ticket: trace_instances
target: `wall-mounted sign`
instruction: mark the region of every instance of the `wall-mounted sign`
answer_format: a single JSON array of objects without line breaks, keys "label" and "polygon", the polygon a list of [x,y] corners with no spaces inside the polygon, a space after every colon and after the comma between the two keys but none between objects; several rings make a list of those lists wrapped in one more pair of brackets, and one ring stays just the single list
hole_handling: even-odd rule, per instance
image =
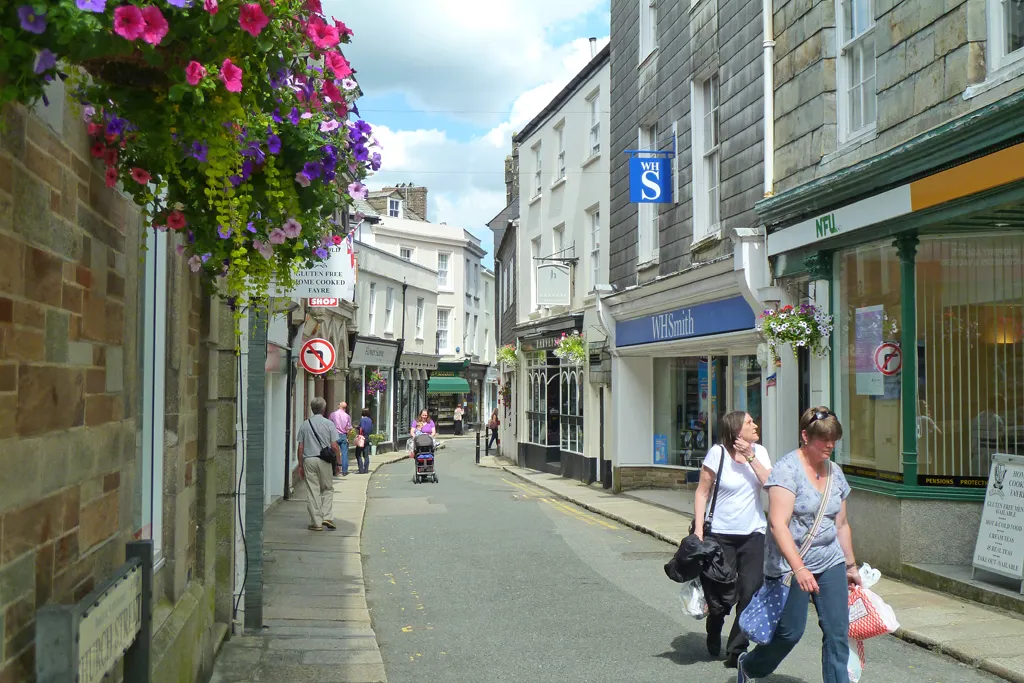
[{"label": "wall-mounted sign", "polygon": [[559,262],[545,262],[537,266],[537,304],[546,306],[571,305],[571,289],[570,266]]},{"label": "wall-mounted sign", "polygon": [[753,329],[755,324],[755,315],[750,306],[741,295],[732,298],[710,302],[666,312],[618,322],[616,326],[616,344],[620,347],[676,340]]},{"label": "wall-mounted sign", "polygon": [[654,434],[654,465],[668,465],[668,438],[666,434]]},{"label": "wall-mounted sign", "polygon": [[333,297],[313,297],[308,300],[308,305],[311,307],[334,307],[338,305],[339,298]]},{"label": "wall-mounted sign", "polygon": [[373,366],[390,368],[394,367],[398,349],[396,344],[380,343],[357,338],[354,345],[350,365],[352,367]]},{"label": "wall-mounted sign", "polygon": [[299,362],[304,369],[311,374],[318,375],[324,374],[334,367],[336,359],[336,349],[327,339],[315,338],[306,341],[300,349]]},{"label": "wall-mounted sign", "polygon": [[1021,581],[1024,590],[1024,458],[1003,454],[994,454],[992,462],[987,490],[973,560],[973,567]]},{"label": "wall-mounted sign", "polygon": [[667,157],[654,157],[648,158],[632,157],[629,161],[630,203],[672,203],[672,188],[671,159]]},{"label": "wall-mounted sign", "polygon": [[356,259],[350,240],[346,239],[339,245],[329,247],[329,258],[310,269],[302,269],[294,276],[294,286],[289,290],[280,290],[272,284],[270,288],[270,296],[311,299],[318,298],[333,298],[350,301],[354,299],[354,289],[356,277]]},{"label": "wall-mounted sign", "polygon": [[900,348],[896,343],[890,342],[885,342],[878,347],[874,354],[874,362],[875,366],[881,374],[890,377],[898,375],[902,367],[902,352]]}]

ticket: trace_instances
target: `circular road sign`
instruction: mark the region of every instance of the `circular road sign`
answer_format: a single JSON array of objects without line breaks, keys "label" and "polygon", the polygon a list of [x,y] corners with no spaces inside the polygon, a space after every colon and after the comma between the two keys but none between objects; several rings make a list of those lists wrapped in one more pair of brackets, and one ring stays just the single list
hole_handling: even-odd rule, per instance
[{"label": "circular road sign", "polygon": [[325,374],[334,366],[336,358],[336,349],[327,339],[315,338],[307,341],[302,345],[298,361],[307,372],[317,375]]},{"label": "circular road sign", "polygon": [[874,362],[877,369],[880,373],[886,376],[894,376],[900,373],[902,365],[902,352],[899,346],[890,342],[885,342],[878,347],[874,354]]}]

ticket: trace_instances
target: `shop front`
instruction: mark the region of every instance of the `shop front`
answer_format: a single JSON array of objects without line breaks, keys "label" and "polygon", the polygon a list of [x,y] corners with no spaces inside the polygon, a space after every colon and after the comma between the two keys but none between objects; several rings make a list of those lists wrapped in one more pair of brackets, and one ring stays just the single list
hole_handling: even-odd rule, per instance
[{"label": "shop front", "polygon": [[[858,534],[858,556],[890,573],[919,576],[932,570],[922,566],[971,565],[990,468],[994,454],[1024,455],[1024,186],[1024,145],[1015,145],[994,153],[945,164],[945,169],[774,230],[768,237],[768,251],[786,291],[811,295],[818,305],[830,306],[834,327],[827,371],[811,379],[842,421],[845,435],[834,453],[855,490],[849,505],[856,528],[872,529],[872,534]],[[780,382],[779,398],[793,393]]]},{"label": "shop front", "polygon": [[427,396],[429,376],[438,366],[438,357],[430,355],[403,353],[399,365],[399,380],[397,386],[397,410],[396,431],[398,442],[401,443],[419,414],[428,404]]},{"label": "shop front", "polygon": [[522,398],[520,411],[522,427],[519,431],[518,460],[520,466],[591,482],[597,479],[595,458],[586,458],[584,448],[584,403],[587,366],[573,364],[556,356],[554,350],[563,333],[582,332],[582,313],[562,317],[544,319],[542,323],[530,323],[518,326],[519,346],[523,359],[521,364],[519,394]]},{"label": "shop front", "polygon": [[354,422],[362,410],[368,408],[374,431],[386,434],[385,440],[378,445],[378,450],[392,450],[396,447],[393,434],[394,416],[393,393],[396,389],[393,385],[396,363],[399,351],[397,342],[376,338],[356,335],[352,344],[352,357],[349,363],[357,380],[349,383],[358,385],[359,396],[349,404],[354,409],[353,416]]},{"label": "shop front", "polygon": [[[469,359],[463,361],[451,362],[439,362],[436,369],[431,373],[427,386],[427,404],[428,410],[440,434],[455,434],[456,430],[454,417],[455,409],[461,405],[465,411],[472,388],[465,375],[469,367]],[[464,415],[463,426],[463,434],[467,423]]]},{"label": "shop front", "polygon": [[611,309],[616,321],[611,386],[614,406],[631,406],[627,414],[617,414],[612,463],[614,484],[618,491],[644,487],[679,488],[696,483],[706,452],[719,441],[719,418],[733,410],[747,411],[761,428],[764,424],[762,368],[757,355],[760,338],[755,330],[755,314],[747,298],[738,293],[738,282],[732,271],[725,271],[707,281],[720,297],[638,315],[630,312],[661,301],[679,301],[678,290],[667,290],[649,301],[615,301]]}]

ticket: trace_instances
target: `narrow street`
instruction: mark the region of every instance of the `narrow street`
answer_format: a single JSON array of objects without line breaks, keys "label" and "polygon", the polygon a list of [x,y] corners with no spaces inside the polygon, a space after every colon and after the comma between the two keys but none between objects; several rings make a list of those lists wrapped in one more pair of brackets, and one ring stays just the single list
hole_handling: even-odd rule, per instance
[{"label": "narrow street", "polygon": [[[557,499],[503,471],[475,466],[472,440],[452,440],[438,455],[439,484],[413,484],[409,460],[382,467],[371,480],[362,543],[367,600],[390,683],[478,681],[668,681],[734,682],[736,673],[706,655],[703,624],[681,614],[677,586],[666,578],[662,568],[674,549],[665,543]],[[867,643],[867,664],[862,682],[969,683],[1001,680],[889,636]],[[812,617],[803,641],[770,681],[778,683],[820,682],[819,631]]]}]

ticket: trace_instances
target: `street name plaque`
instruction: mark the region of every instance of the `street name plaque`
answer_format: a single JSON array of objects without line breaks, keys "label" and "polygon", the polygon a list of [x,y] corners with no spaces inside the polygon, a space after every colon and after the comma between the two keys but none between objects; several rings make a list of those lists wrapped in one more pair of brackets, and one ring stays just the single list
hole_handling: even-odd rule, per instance
[{"label": "street name plaque", "polygon": [[141,626],[142,580],[140,567],[136,565],[114,584],[95,606],[82,617],[79,626],[79,648],[78,683],[97,683],[112,668],[136,638]]},{"label": "street name plaque", "polygon": [[1024,458],[1005,454],[994,454],[992,462],[979,531],[974,552],[972,578],[978,569],[1021,581],[1020,591],[1024,594]]}]

